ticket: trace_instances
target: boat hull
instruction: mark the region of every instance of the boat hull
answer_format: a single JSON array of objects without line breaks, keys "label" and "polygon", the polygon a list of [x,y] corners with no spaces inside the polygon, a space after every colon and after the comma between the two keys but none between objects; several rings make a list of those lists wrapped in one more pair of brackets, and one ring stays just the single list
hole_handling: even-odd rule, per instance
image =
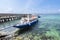
[{"label": "boat hull", "polygon": [[38,21],[39,20],[35,20],[29,23],[17,26],[16,25],[12,26],[18,28],[23,28],[30,27],[37,23]]}]

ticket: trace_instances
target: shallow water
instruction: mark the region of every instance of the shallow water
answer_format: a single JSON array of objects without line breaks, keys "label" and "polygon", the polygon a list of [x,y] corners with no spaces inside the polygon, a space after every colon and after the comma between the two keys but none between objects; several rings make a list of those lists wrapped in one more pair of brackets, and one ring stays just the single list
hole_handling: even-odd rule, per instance
[{"label": "shallow water", "polygon": [[3,22],[5,23],[0,23],[0,31],[5,32],[8,34],[10,34],[18,28],[11,27],[14,25],[18,23],[20,21],[18,20],[13,20],[15,21]]},{"label": "shallow water", "polygon": [[39,18],[39,22],[33,27],[32,25],[32,28],[29,29],[31,30],[27,29],[29,30],[19,36],[23,37],[24,40],[27,38],[27,39],[36,40],[50,40],[48,39],[53,40],[60,40],[60,15],[41,15],[40,14],[41,18]]},{"label": "shallow water", "polygon": [[[22,33],[18,36],[22,37],[22,40],[29,40],[27,39],[36,40],[50,40],[48,39],[53,40],[60,40],[60,15],[39,15],[42,17],[38,19],[39,21],[36,25],[31,27],[30,29],[29,27],[28,31],[26,30],[27,31],[23,30]],[[0,24],[0,28],[8,26],[10,26],[14,25],[19,22],[19,20],[15,20],[15,21],[8,22],[6,23]],[[14,30],[13,27],[12,29]],[[11,32],[11,29],[10,30]],[[8,31],[9,31],[9,30],[8,29]]]}]

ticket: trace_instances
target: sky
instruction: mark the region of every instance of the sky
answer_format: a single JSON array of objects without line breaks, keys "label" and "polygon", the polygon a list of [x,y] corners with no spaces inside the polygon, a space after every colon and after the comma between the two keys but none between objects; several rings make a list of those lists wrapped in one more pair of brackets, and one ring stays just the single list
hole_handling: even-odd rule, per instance
[{"label": "sky", "polygon": [[59,13],[60,15],[60,0],[0,0],[0,13],[40,13],[44,14],[55,13],[53,14]]}]

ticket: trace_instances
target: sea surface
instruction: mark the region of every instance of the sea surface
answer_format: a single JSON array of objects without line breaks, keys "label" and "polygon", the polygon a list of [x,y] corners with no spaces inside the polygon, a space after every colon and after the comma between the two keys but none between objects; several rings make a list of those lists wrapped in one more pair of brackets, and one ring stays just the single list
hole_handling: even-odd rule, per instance
[{"label": "sea surface", "polygon": [[[38,21],[39,22],[34,25],[34,26],[31,27],[32,27],[26,30],[22,30],[22,33],[20,33],[19,37],[22,37],[22,40],[60,40],[60,15],[40,15],[41,16],[41,18],[38,18],[39,21]],[[4,27],[14,25],[19,22],[19,20],[11,21],[10,22],[2,23],[2,24],[0,24],[0,28]],[[14,30],[13,28],[10,30],[11,31],[11,30]],[[10,29],[10,28],[9,29]],[[9,30],[8,31],[9,31]]]},{"label": "sea surface", "polygon": [[25,40],[30,40],[28,39],[33,40],[60,40],[60,15],[39,15],[42,17],[37,20],[39,20],[37,24],[35,26],[31,26],[33,27],[27,30],[29,31],[24,32],[23,30],[24,33],[19,36],[24,38],[22,39]]}]

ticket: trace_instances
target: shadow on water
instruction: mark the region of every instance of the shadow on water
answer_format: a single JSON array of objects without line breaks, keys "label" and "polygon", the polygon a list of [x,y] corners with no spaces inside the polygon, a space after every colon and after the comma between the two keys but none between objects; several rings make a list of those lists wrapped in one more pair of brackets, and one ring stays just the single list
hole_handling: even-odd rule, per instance
[{"label": "shadow on water", "polygon": [[38,33],[42,34],[47,32],[45,31],[51,31],[45,28],[38,28],[40,24],[40,20],[39,22],[35,24],[30,27],[28,27],[18,30],[18,34],[17,32],[18,35],[23,34],[27,32],[28,33],[29,32],[33,32],[31,33],[35,32],[33,33]]},{"label": "shadow on water", "polygon": [[37,21],[37,23],[29,27],[23,28],[19,30],[18,30],[17,34],[19,35],[24,33],[32,31],[38,23]]}]

